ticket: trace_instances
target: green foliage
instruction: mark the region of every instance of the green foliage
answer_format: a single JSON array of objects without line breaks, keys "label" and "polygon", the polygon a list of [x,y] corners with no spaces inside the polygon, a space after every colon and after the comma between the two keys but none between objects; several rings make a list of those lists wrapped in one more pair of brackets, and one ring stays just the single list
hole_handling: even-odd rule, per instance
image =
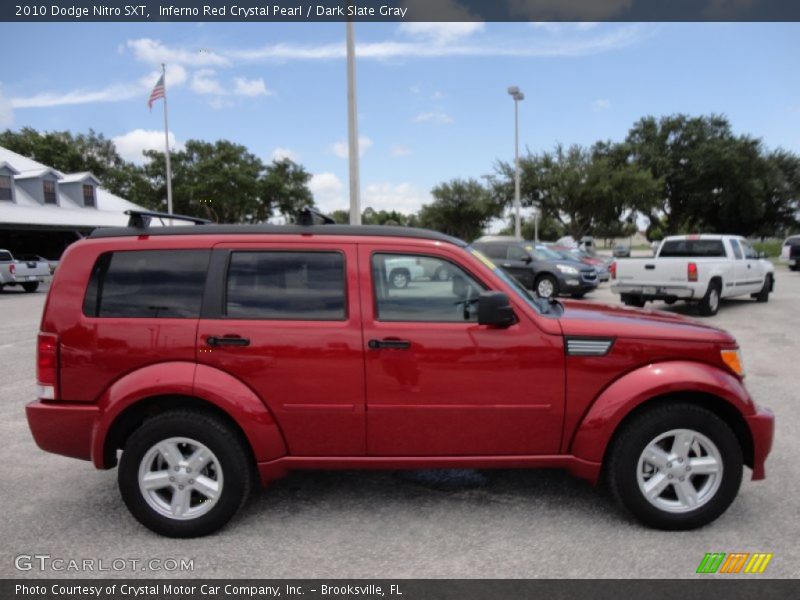
[{"label": "green foliage", "polygon": [[782,240],[772,239],[774,240],[768,240],[752,243],[755,250],[760,253],[763,252],[768,257],[775,258],[780,256],[782,248]]},{"label": "green foliage", "polygon": [[433,203],[423,206],[419,214],[419,226],[433,229],[468,241],[479,237],[491,219],[501,216],[504,208],[504,203],[491,194],[490,190],[474,179],[464,180],[457,179],[437,185],[431,192],[434,198]]}]

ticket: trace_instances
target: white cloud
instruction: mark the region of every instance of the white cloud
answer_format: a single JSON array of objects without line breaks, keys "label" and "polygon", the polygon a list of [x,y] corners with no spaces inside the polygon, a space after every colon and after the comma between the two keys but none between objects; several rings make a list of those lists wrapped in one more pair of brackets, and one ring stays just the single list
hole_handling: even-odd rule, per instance
[{"label": "white cloud", "polygon": [[291,150],[286,148],[278,147],[273,150],[270,157],[270,161],[280,161],[286,159],[296,162],[299,158],[297,153]]},{"label": "white cloud", "polygon": [[[171,88],[182,86],[188,80],[188,74],[185,68],[179,64],[168,64],[166,67],[166,86],[168,95]],[[153,71],[139,79],[139,85],[149,91],[156,84],[162,73],[161,68]]]},{"label": "white cloud", "polygon": [[264,82],[261,78],[249,80],[242,77],[234,77],[234,94],[247,97],[265,96],[272,95],[272,91],[267,89]]},{"label": "white cloud", "polygon": [[401,144],[397,144],[391,147],[391,152],[392,156],[397,157],[403,157],[408,156],[412,154],[411,148]]},{"label": "white cloud", "polygon": [[413,120],[414,123],[432,123],[445,125],[453,123],[453,118],[446,113],[439,111],[431,111],[429,112],[424,112],[417,115]]},{"label": "white cloud", "polygon": [[229,60],[210,50],[205,48],[194,50],[167,47],[161,41],[148,38],[141,38],[127,41],[126,45],[133,53],[137,60],[150,64],[158,65],[162,63],[171,64],[181,64],[195,67],[224,66],[229,65]]},{"label": "white cloud", "polygon": [[400,32],[413,37],[422,38],[437,44],[448,44],[462,38],[467,37],[484,30],[485,24],[482,22],[467,22],[409,22],[403,23],[397,28]]},{"label": "white cloud", "polygon": [[611,104],[610,100],[606,99],[599,99],[594,101],[592,105],[592,111],[597,112],[608,110],[611,108]]},{"label": "white cloud", "polygon": [[[155,150],[163,152],[164,148],[164,131],[136,129],[127,133],[111,138],[118,152],[125,160],[140,164],[147,162],[142,153],[145,150]],[[184,147],[183,143],[177,141],[173,132],[169,132],[169,143],[172,150],[180,150]]]},{"label": "white cloud", "polygon": [[376,210],[394,210],[407,214],[419,211],[423,204],[431,202],[431,197],[429,193],[421,191],[411,184],[405,182],[400,184],[384,183],[376,183],[367,185],[362,194],[362,207],[370,207]]},{"label": "white cloud", "polygon": [[8,127],[12,125],[14,120],[13,109],[12,104],[4,97],[2,89],[2,83],[0,83],[0,127]]},{"label": "white cloud", "polygon": [[443,100],[446,96],[443,92],[439,91],[436,91],[432,94],[431,99],[434,100]]},{"label": "white cloud", "polygon": [[[341,140],[329,146],[329,151],[339,158],[346,159],[349,157],[349,147],[348,142],[344,140]],[[359,156],[363,156],[368,149],[373,145],[373,141],[369,138],[365,136],[361,136],[359,139]]]},{"label": "white cloud", "polygon": [[142,102],[146,104],[146,93],[141,86],[128,84],[115,84],[95,90],[79,89],[66,92],[46,92],[35,94],[31,96],[11,98],[10,103],[13,108],[47,108],[57,106],[120,101],[127,100],[142,94]]},{"label": "white cloud", "polygon": [[327,172],[312,175],[308,185],[314,197],[316,206],[323,212],[328,213],[333,212],[334,210],[347,208],[346,200],[343,195],[343,183],[334,173]]},{"label": "white cloud", "polygon": [[190,85],[190,89],[197,94],[222,96],[226,93],[219,81],[215,76],[215,71],[210,69],[202,69],[195,72]]}]

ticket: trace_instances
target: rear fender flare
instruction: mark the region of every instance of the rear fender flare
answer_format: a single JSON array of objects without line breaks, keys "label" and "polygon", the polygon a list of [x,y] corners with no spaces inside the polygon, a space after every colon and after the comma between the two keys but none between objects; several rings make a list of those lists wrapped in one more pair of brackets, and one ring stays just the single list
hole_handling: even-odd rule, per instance
[{"label": "rear fender flare", "polygon": [[716,396],[729,403],[743,415],[750,415],[756,412],[754,404],[743,384],[734,376],[719,368],[706,364],[687,361],[670,361],[651,364],[628,373],[611,384],[595,400],[577,428],[570,447],[570,453],[580,459],[601,463],[611,439],[623,419],[635,409],[649,400],[666,395],[684,393],[698,393]]},{"label": "rear fender flare", "polygon": [[251,447],[256,461],[272,460],[286,454],[286,448],[283,437],[274,418],[266,406],[252,390],[239,380],[220,370],[191,362],[179,362],[175,361],[147,366],[127,374],[113,383],[98,400],[99,415],[92,430],[91,454],[92,462],[99,468],[107,468],[107,457],[104,450],[108,434],[116,419],[128,408],[148,399],[161,396],[177,396],[187,398],[195,398],[215,406],[226,414],[240,427]]}]

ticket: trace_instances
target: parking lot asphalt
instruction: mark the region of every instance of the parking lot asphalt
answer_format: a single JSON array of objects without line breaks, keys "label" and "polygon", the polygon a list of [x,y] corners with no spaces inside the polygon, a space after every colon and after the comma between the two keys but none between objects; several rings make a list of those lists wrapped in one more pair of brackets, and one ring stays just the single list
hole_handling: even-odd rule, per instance
[{"label": "parking lot asphalt", "polygon": [[[660,532],[642,527],[615,506],[608,493],[558,471],[484,471],[442,476],[385,472],[299,472],[257,492],[235,519],[220,532],[198,540],[175,540],[159,537],[140,526],[127,511],[116,489],[116,470],[98,472],[89,463],[45,453],[32,442],[23,410],[34,394],[35,338],[47,289],[30,295],[8,289],[0,295],[0,490],[0,577],[102,577],[427,578],[630,578],[691,578],[706,552],[768,552],[774,555],[763,577],[800,577],[800,405],[797,360],[800,353],[800,276],[778,266],[775,292],[767,305],[744,299],[724,302],[717,317],[703,320],[731,331],[740,342],[747,371],[746,385],[759,403],[771,407],[776,415],[776,438],[765,481],[751,482],[748,469],[739,496],[727,513],[708,527],[690,532]],[[144,571],[127,566],[119,571],[18,571],[14,559],[20,555],[48,555],[53,558],[102,561],[108,569],[114,559],[191,559],[192,572]],[[619,304],[606,283],[586,300]],[[694,317],[697,309],[682,305],[647,305]]]}]

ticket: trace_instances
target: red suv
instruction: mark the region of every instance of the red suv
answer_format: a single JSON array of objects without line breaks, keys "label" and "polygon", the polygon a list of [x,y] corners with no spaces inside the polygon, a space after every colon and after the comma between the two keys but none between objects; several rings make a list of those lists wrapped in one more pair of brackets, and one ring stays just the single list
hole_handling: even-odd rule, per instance
[{"label": "red suv", "polygon": [[[220,528],[235,514],[256,482],[267,483],[294,469],[563,468],[595,484],[604,475],[618,500],[642,522],[662,529],[689,529],[709,523],[725,511],[738,492],[744,464],[761,480],[773,436],[773,414],[755,404],[745,389],[736,341],[724,331],[667,313],[535,298],[478,252],[459,240],[431,231],[404,228],[330,225],[258,226],[209,225],[146,228],[146,215],[135,215],[129,228],[102,230],[68,248],[52,283],[38,337],[38,400],[27,406],[28,423],[39,446],[47,451],[92,461],[100,469],[116,467],[122,498],[138,521],[160,534],[179,537],[203,535]],[[445,268],[450,278],[414,278],[404,288],[391,285],[387,264],[420,258]]]}]

